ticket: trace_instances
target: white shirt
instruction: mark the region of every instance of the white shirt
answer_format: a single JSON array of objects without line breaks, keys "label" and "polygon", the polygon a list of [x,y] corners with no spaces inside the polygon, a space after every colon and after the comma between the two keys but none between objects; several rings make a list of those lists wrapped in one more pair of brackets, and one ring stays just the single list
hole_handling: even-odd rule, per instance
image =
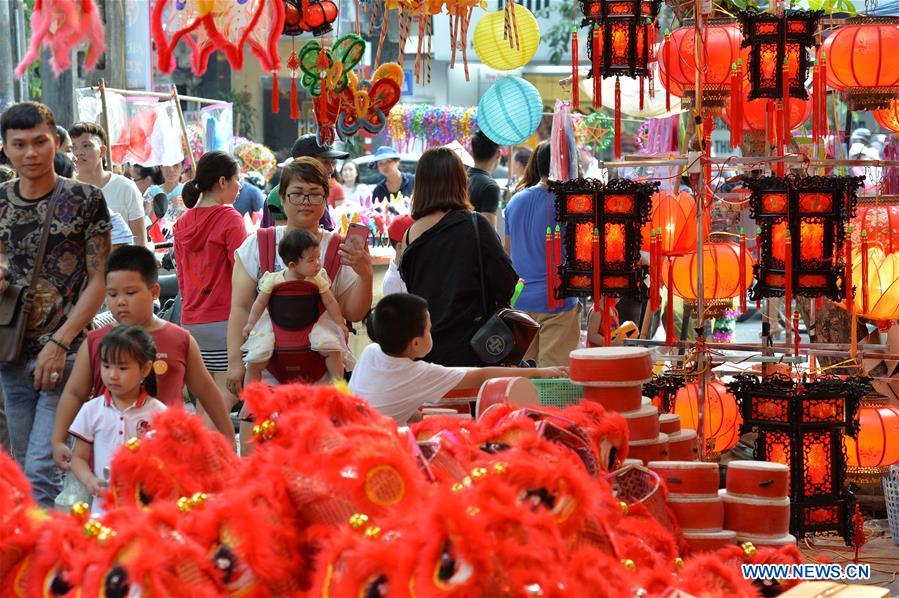
[{"label": "white shirt", "polygon": [[[160,401],[151,397],[143,397],[124,410],[119,411],[114,402],[102,395],[90,400],[81,407],[69,430],[70,434],[92,445],[93,473],[101,480],[107,479],[104,470],[109,467],[116,450],[131,438],[144,436],[150,428],[150,421],[154,413],[166,410],[166,406]],[[98,500],[93,501],[92,514],[98,514],[103,512]]]},{"label": "white shirt", "polygon": [[135,183],[120,174],[112,173],[108,182],[101,190],[103,194],[110,212],[118,213],[128,222],[135,220],[142,220],[145,215],[143,204],[143,199]]},{"label": "white shirt", "polygon": [[119,213],[110,211],[110,221],[112,225],[111,238],[111,245],[129,245],[133,244],[134,236],[130,228],[124,219]]},{"label": "white shirt", "polygon": [[407,293],[408,291],[395,262],[392,259],[389,264],[388,269],[384,277],[382,284],[382,295],[384,296],[397,293]]},{"label": "white shirt", "polygon": [[[240,260],[245,269],[254,282],[258,282],[261,275],[260,261],[258,247],[257,235],[253,233],[247,238],[235,252],[235,258]],[[332,291],[338,300],[342,298],[357,284],[358,276],[352,268],[342,266],[339,270],[336,279],[332,281]],[[322,240],[320,246],[320,254],[323,268],[324,268],[327,249],[335,233],[322,230]],[[283,270],[286,266],[280,256],[275,250],[275,271]],[[276,231],[276,243],[280,243],[286,231],[286,226],[277,226]]]},{"label": "white shirt", "polygon": [[390,417],[403,425],[425,402],[437,402],[449,391],[455,388],[465,376],[466,372],[465,368],[454,368],[406,358],[389,356],[383,352],[378,344],[371,344],[364,349],[355,366],[348,386],[352,393],[368,401],[370,405],[382,414]]}]

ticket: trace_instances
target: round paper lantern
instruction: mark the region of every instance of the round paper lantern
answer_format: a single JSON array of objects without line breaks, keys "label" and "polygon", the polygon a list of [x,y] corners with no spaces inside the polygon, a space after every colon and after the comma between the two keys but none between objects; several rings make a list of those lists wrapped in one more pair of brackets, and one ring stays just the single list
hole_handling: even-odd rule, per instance
[{"label": "round paper lantern", "polygon": [[867,110],[888,106],[891,100],[899,94],[899,62],[893,54],[899,45],[899,18],[866,18],[863,23],[854,24],[851,20],[831,33],[825,40],[818,53],[819,62],[823,54],[826,58],[827,86],[844,93],[852,109]]},{"label": "round paper lantern", "polygon": [[[884,254],[883,250],[870,244],[868,251],[867,282],[862,281],[861,250],[853,250],[853,262],[852,275],[855,294],[852,306],[854,312],[860,317],[884,323],[896,320],[899,316],[899,253],[892,253]],[[863,295],[865,283],[868,296],[867,309],[865,309]],[[840,304],[845,308],[845,302]]]},{"label": "round paper lantern", "polygon": [[[704,39],[703,70],[703,102],[710,105],[722,105],[730,93],[731,65],[742,59],[744,65],[748,64],[748,48],[741,49],[743,36],[737,23],[732,21],[720,22],[711,21],[703,30]],[[659,80],[665,87],[667,75],[670,84],[669,92],[680,97],[693,96],[695,91],[696,64],[695,57],[695,29],[690,25],[672,31],[668,39],[662,42],[657,52],[660,73]]]},{"label": "round paper lantern", "polygon": [[[748,80],[744,82],[744,92],[742,110],[742,127],[744,131],[766,131],[768,100],[763,98],[748,101],[749,87]],[[790,126],[792,130],[805,123],[811,115],[812,109],[812,104],[810,100],[803,100],[791,98],[789,103],[790,109]],[[728,125],[732,125],[728,110],[726,106],[721,115],[722,120]]]},{"label": "round paper lantern", "polygon": [[899,206],[858,206],[856,217],[851,221],[853,247],[861,247],[861,230],[866,231],[868,240],[871,245],[879,247],[886,253],[891,253],[899,251]]},{"label": "round paper lantern", "polygon": [[[742,421],[735,397],[727,389],[723,383],[716,379],[708,380],[705,390],[704,421],[704,436],[708,452],[721,453],[733,447],[740,440],[739,428]],[[677,391],[675,402],[675,411],[680,417],[683,428],[698,429],[698,384],[693,381]]]},{"label": "round paper lantern", "polygon": [[[740,278],[740,250],[738,244],[723,242],[712,242],[704,244],[703,251],[704,266],[703,271],[704,299],[708,301],[725,300],[739,296],[741,290],[749,287],[752,282],[754,261],[750,253],[746,252],[744,258],[744,274],[742,288]],[[696,252],[674,258],[670,268],[662,266],[662,281],[666,287],[669,283],[669,276],[673,285],[673,294],[688,301],[696,301],[698,295],[696,285],[697,273]]]},{"label": "round paper lantern", "polygon": [[499,145],[513,146],[524,142],[535,132],[542,118],[543,104],[539,92],[531,83],[519,77],[505,77],[498,80],[483,96],[479,102],[477,115],[478,125],[487,137]]},{"label": "round paper lantern", "polygon": [[872,114],[877,122],[886,129],[894,133],[899,133],[899,103],[891,99],[889,107],[876,110],[873,111]]},{"label": "round paper lantern", "polygon": [[491,12],[485,15],[478,21],[474,34],[474,49],[481,62],[496,70],[513,70],[526,65],[536,53],[540,39],[539,25],[533,14],[522,5],[512,4],[513,8],[517,32],[517,44],[514,35],[504,38],[507,11],[503,10]]},{"label": "round paper lantern", "polygon": [[857,440],[844,435],[847,458],[847,466],[865,468],[889,466],[899,461],[899,408],[891,404],[885,399],[864,399],[861,404],[859,415],[860,426]]},{"label": "round paper lantern", "polygon": [[[653,195],[650,222],[642,228],[643,250],[649,251],[649,236],[651,230],[662,229],[661,256],[674,256],[687,254],[695,251],[697,238],[696,215],[696,202],[692,194],[682,189],[676,196],[666,191],[660,191]],[[709,211],[705,210],[703,215],[704,231],[709,231],[710,227]]]}]

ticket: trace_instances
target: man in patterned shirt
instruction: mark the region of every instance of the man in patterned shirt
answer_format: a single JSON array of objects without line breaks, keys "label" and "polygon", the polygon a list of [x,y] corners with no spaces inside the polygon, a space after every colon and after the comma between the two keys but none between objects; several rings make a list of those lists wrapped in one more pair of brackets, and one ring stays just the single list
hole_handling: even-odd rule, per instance
[{"label": "man in patterned shirt", "polygon": [[58,144],[53,113],[44,105],[33,101],[12,105],[0,118],[0,130],[5,153],[21,177],[0,186],[0,294],[10,284],[29,285],[34,268],[43,226],[51,196],[58,180],[62,181],[61,191],[53,212],[46,254],[43,261],[21,355],[15,362],[0,364],[0,383],[4,396],[13,456],[23,468],[34,489],[35,497],[41,504],[51,506],[61,487],[61,473],[53,461],[50,439],[58,400],[85,328],[99,309],[105,294],[104,269],[110,246],[110,223],[108,210],[101,191],[95,187],[57,176],[54,170],[54,157]]}]

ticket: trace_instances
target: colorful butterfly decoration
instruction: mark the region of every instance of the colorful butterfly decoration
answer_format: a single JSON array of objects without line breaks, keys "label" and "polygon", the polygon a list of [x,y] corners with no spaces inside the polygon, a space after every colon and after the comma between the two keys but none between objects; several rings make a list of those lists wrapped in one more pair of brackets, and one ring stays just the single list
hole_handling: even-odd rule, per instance
[{"label": "colorful butterfly decoration", "polygon": [[379,67],[368,81],[357,81],[355,75],[351,76],[350,85],[341,97],[341,108],[336,124],[338,134],[343,139],[351,137],[358,133],[371,138],[385,129],[390,111],[400,98],[404,76],[402,68],[396,63],[385,63]]},{"label": "colorful butterfly decoration", "polygon": [[325,47],[317,40],[310,40],[302,47],[298,54],[299,69],[303,72],[301,83],[315,97],[319,97],[321,93],[323,80],[328,92],[334,94],[341,94],[347,87],[349,83],[349,74],[355,66],[359,64],[365,52],[365,39],[355,34],[347,34],[338,38],[331,47]]}]

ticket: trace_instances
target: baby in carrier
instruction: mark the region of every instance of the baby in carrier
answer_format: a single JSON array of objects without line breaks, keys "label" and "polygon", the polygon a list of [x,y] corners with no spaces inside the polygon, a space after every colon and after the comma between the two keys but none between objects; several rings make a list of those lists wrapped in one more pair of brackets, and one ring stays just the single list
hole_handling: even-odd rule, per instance
[{"label": "baby in carrier", "polygon": [[243,330],[245,342],[241,349],[246,352],[247,382],[259,381],[275,349],[275,335],[267,307],[276,286],[289,281],[306,280],[316,285],[325,308],[309,334],[310,349],[324,356],[329,377],[333,379],[343,379],[346,365],[352,368],[354,361],[346,342],[348,332],[340,307],[331,289],[331,282],[321,262],[319,240],[306,230],[294,230],[285,233],[278,247],[278,253],[286,265],[286,269],[276,272],[267,272],[260,279],[258,285],[259,292],[250,312],[247,323]]}]

